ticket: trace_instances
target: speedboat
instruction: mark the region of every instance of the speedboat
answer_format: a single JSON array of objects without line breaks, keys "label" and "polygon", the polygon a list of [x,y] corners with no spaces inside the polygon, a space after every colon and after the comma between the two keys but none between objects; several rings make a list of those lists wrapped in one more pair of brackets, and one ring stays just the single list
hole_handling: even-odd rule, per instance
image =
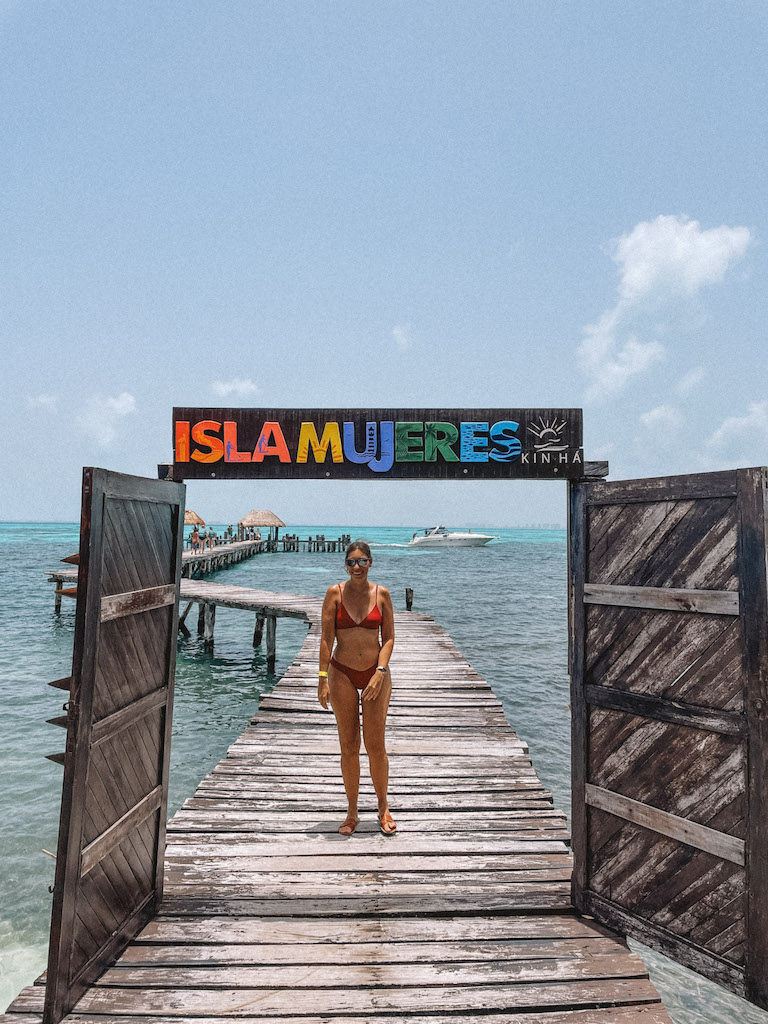
[{"label": "speedboat", "polygon": [[496,536],[474,533],[470,530],[462,532],[449,532],[442,526],[437,526],[421,533],[415,532],[408,546],[428,547],[433,548],[456,547],[479,547],[496,538]]}]

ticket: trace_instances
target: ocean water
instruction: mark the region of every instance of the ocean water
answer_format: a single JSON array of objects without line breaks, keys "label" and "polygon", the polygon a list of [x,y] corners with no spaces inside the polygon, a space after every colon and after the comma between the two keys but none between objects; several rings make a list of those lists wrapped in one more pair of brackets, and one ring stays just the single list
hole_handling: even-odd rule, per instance
[{"label": "ocean water", "polygon": [[[406,547],[413,529],[354,526],[291,526],[291,532],[335,537],[343,533],[367,539],[374,547],[372,578],[390,588],[396,608],[404,608],[405,587],[414,588],[414,609],[429,613],[450,632],[462,652],[495,689],[515,730],[529,743],[540,779],[553,791],[556,807],[569,808],[569,730],[566,605],[566,537],[563,531],[487,529],[500,538],[483,549],[415,550]],[[44,573],[78,548],[78,528],[73,524],[0,524],[0,698],[3,710],[0,729],[0,1010],[45,968],[54,862],[43,850],[55,851],[62,770],[43,755],[63,748],[63,731],[45,722],[60,713],[65,694],[46,686],[48,681],[70,674],[75,602],[65,603],[60,617],[53,614],[53,590]],[[234,609],[218,609],[215,652],[206,653],[196,635],[179,641],[172,751],[169,811],[177,808],[241,732],[257,704],[259,694],[270,688],[294,657],[305,634],[304,625],[278,620],[276,676],[266,672],[264,651],[251,648],[252,616]],[[638,946],[673,1020],[678,1024],[768,1024],[768,1015],[648,949]],[[212,578],[223,582],[321,596],[330,583],[345,579],[340,555],[280,552],[256,557]]]}]

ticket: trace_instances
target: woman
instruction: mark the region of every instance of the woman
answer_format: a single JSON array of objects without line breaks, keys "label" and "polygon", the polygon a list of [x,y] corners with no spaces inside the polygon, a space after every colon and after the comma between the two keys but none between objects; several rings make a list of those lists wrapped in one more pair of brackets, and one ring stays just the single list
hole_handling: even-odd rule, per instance
[{"label": "woman", "polygon": [[[362,704],[362,731],[368,756],[371,776],[378,800],[378,818],[381,831],[386,835],[394,834],[397,827],[389,811],[387,796],[388,778],[388,760],[385,745],[385,724],[391,693],[391,678],[388,666],[394,644],[393,609],[388,589],[368,582],[368,574],[373,561],[369,547],[364,541],[354,541],[346,549],[345,564],[349,579],[343,584],[335,584],[328,589],[323,605],[319,673],[318,699],[325,710],[330,702],[336,718],[341,746],[341,769],[348,802],[347,817],[338,830],[342,835],[353,835],[359,821],[357,804],[359,788],[360,708]],[[332,655],[334,636],[336,648]]]}]

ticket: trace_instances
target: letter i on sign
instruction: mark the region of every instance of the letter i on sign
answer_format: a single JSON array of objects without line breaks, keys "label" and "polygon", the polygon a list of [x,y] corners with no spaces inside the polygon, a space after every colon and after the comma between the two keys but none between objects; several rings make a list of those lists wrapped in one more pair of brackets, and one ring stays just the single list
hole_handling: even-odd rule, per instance
[{"label": "letter i on sign", "polygon": [[177,421],[175,425],[175,462],[190,462],[190,421]]}]

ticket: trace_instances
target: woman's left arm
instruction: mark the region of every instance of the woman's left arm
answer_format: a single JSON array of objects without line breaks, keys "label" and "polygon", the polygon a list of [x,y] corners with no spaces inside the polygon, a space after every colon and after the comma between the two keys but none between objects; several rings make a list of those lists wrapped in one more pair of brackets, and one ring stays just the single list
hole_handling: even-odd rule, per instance
[{"label": "woman's left arm", "polygon": [[387,669],[387,671],[376,671],[372,679],[363,690],[361,700],[366,701],[375,700],[387,675],[388,665],[394,645],[394,619],[391,598],[388,590],[380,586],[379,591],[381,599],[381,612],[382,616],[381,633],[382,644],[377,662],[378,667]]},{"label": "woman's left arm", "polygon": [[380,587],[380,592],[382,600],[381,612],[382,616],[381,634],[382,646],[378,660],[378,665],[385,667],[387,666],[391,657],[395,641],[393,607],[390,594],[387,588]]}]

